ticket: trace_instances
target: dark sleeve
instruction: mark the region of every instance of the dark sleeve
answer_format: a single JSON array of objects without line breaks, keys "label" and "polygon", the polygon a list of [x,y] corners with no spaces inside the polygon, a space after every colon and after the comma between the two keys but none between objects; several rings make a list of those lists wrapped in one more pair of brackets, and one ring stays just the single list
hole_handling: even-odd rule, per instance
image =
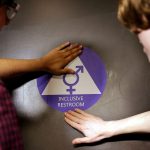
[{"label": "dark sleeve", "polygon": [[4,5],[11,6],[16,2],[13,0],[0,0],[0,5]]}]

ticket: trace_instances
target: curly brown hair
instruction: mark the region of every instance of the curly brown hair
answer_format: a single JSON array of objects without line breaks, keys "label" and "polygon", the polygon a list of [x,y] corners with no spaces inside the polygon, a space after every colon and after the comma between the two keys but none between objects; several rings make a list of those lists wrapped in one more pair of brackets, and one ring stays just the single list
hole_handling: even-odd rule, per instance
[{"label": "curly brown hair", "polygon": [[150,0],[119,0],[118,13],[118,18],[121,23],[125,26],[131,30],[134,28],[140,29],[144,30],[150,28]]}]

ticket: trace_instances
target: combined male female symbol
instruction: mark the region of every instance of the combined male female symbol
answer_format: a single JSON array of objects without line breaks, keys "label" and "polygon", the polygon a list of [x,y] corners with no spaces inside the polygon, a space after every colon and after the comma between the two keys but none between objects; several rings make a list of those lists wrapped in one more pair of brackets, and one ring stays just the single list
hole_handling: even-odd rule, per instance
[{"label": "combined male female symbol", "polygon": [[75,76],[75,81],[72,82],[74,83],[68,83],[67,80],[67,74],[63,75],[63,81],[65,85],[70,86],[68,87],[70,88],[65,90],[71,93],[69,94],[72,95],[75,90],[76,92],[76,89],[73,89],[73,85],[74,87],[79,81],[79,73],[83,73],[84,71],[84,66],[76,66],[77,69],[74,76]]}]

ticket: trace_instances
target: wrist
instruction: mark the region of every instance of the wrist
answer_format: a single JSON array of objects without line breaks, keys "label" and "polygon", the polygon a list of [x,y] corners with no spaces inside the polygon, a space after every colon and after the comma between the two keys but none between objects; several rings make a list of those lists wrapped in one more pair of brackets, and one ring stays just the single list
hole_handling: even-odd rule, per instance
[{"label": "wrist", "polygon": [[118,127],[116,126],[119,126],[117,122],[118,121],[108,121],[106,124],[106,129],[108,137],[111,137],[119,134]]},{"label": "wrist", "polygon": [[42,57],[35,60],[36,61],[36,65],[37,65],[39,71],[47,71],[46,67],[45,66],[45,59]]},{"label": "wrist", "polygon": [[48,56],[44,56],[38,59],[39,63],[40,71],[49,72],[49,68],[51,65],[50,64],[51,58],[46,57]]},{"label": "wrist", "polygon": [[112,121],[108,122],[109,133],[110,131],[111,136],[118,136],[116,135],[131,133],[132,131],[132,126],[129,124],[131,124],[129,120],[125,119],[120,120]]},{"label": "wrist", "polygon": [[44,71],[44,67],[42,66],[44,66],[42,61],[41,58],[36,58],[38,59],[34,59],[28,60],[28,64],[27,62],[28,66],[27,64],[26,67],[29,73],[30,72],[37,72]]},{"label": "wrist", "polygon": [[126,124],[127,123],[122,120],[117,120],[115,121],[108,121],[106,125],[106,129],[108,134],[108,137],[117,136],[118,135],[127,133],[127,129],[128,129]]}]

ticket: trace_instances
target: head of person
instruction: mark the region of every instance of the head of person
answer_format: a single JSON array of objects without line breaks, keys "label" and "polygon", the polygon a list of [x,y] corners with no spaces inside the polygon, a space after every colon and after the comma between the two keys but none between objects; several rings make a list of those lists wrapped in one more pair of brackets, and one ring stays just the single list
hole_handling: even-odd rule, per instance
[{"label": "head of person", "polygon": [[130,31],[137,33],[143,30],[149,29],[150,27],[150,0],[119,0],[118,14],[118,18],[121,23],[125,26],[130,29]]},{"label": "head of person", "polygon": [[136,33],[138,36],[140,41],[144,48],[144,51],[148,57],[148,58],[150,62],[150,0],[119,0],[118,11],[118,18],[120,22],[132,32]]}]

